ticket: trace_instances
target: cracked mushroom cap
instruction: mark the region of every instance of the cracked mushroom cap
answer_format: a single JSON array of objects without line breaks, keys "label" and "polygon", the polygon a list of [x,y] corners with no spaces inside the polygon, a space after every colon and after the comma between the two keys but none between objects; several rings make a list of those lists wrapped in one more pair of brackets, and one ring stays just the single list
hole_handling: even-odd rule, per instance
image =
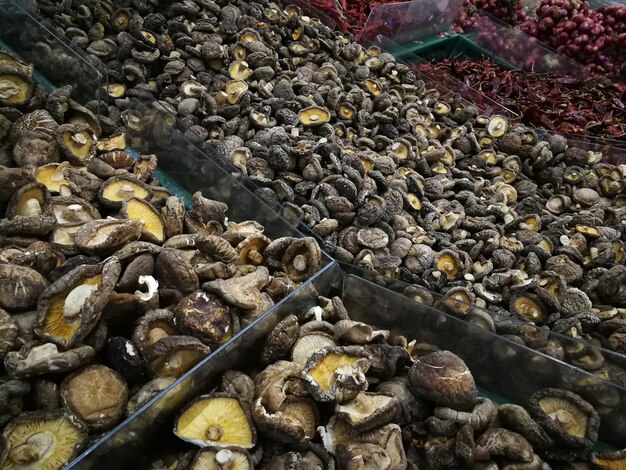
[{"label": "cracked mushroom cap", "polygon": [[238,397],[226,394],[201,395],[184,407],[176,418],[174,432],[179,438],[191,443],[202,447],[211,446],[220,448],[234,446],[244,449],[249,449],[255,446],[256,432],[246,405],[242,403]]},{"label": "cracked mushroom cap", "polygon": [[276,410],[272,411],[264,405],[264,396],[260,396],[254,403],[252,409],[252,416],[258,428],[264,434],[280,442],[301,444],[312,440],[316,434],[317,425],[319,421],[319,413],[316,402],[309,398],[286,395]]},{"label": "cracked mushroom cap", "polygon": [[509,403],[498,406],[498,416],[504,426],[511,430],[520,434],[530,442],[533,448],[540,449],[550,448],[555,443],[548,435],[528,413],[523,407]]},{"label": "cracked mushroom cap", "polygon": [[476,458],[479,460],[489,460],[495,458],[504,458],[519,462],[532,462],[534,458],[533,448],[529,442],[521,435],[503,428],[490,428],[480,435],[476,441]]},{"label": "cracked mushroom cap", "polygon": [[293,346],[291,353],[291,357],[292,361],[303,366],[304,366],[315,353],[321,349],[325,348],[338,346],[332,336],[320,331],[313,331],[309,333],[302,333]]},{"label": "cracked mushroom cap", "polygon": [[325,449],[332,454],[336,456],[344,451],[341,447],[357,444],[369,444],[378,446],[386,453],[390,463],[388,467],[381,467],[389,469],[402,469],[407,467],[406,456],[402,442],[401,428],[396,424],[388,424],[377,428],[371,431],[362,433],[355,430],[344,421],[336,416],[332,416],[325,427],[320,427],[319,429]]},{"label": "cracked mushroom cap", "polygon": [[115,257],[97,265],[81,265],[51,284],[39,297],[37,323],[35,332],[39,337],[55,343],[64,348],[72,347],[87,336],[97,324],[102,311],[109,301],[114,289],[121,271],[121,264]]},{"label": "cracked mushroom cap", "polygon": [[73,459],[86,441],[87,433],[85,426],[68,413],[58,410],[48,412],[39,411],[24,413],[8,423],[2,434],[8,448],[6,459],[3,464],[3,468],[35,468],[43,470],[55,470],[63,467]]},{"label": "cracked mushroom cap", "polygon": [[201,291],[196,291],[183,298],[176,306],[174,310],[176,318],[176,323],[182,331],[196,337],[210,344],[223,343],[231,337],[233,333],[233,327],[230,310],[229,308],[219,296]]},{"label": "cracked mushroom cap", "polygon": [[277,324],[267,337],[261,355],[261,362],[264,364],[271,364],[287,356],[298,339],[300,332],[300,328],[297,317],[293,314],[287,316]]},{"label": "cracked mushroom cap", "polygon": [[317,400],[323,402],[335,401],[339,403],[353,399],[358,393],[367,389],[368,384],[365,374],[369,368],[370,362],[369,355],[363,347],[355,346],[325,348],[317,352],[309,359],[302,372],[302,377],[307,382],[310,394]]},{"label": "cracked mushroom cap", "polygon": [[574,393],[559,389],[546,388],[535,392],[530,398],[528,408],[529,412],[540,426],[557,442],[571,448],[590,449],[598,439],[598,432],[600,421],[598,413],[590,404]]},{"label": "cracked mushroom cap", "polygon": [[28,267],[11,264],[0,264],[0,307],[9,310],[23,310],[31,308],[35,306],[41,294],[45,291],[48,286],[48,282],[43,276],[33,269]]},{"label": "cracked mushroom cap", "polygon": [[245,450],[240,448],[234,447],[217,448],[213,447],[205,447],[197,452],[188,468],[192,470],[253,470],[254,466],[250,454]]},{"label": "cracked mushroom cap", "polygon": [[342,419],[356,430],[360,432],[366,432],[395,420],[399,412],[400,405],[394,397],[378,393],[360,392],[356,397],[349,401],[336,405],[335,410],[336,416]]},{"label": "cracked mushroom cap", "polygon": [[109,428],[118,422],[123,416],[128,399],[129,391],[126,382],[120,374],[114,370],[99,364],[94,364],[72,374],[64,379],[61,385],[61,397],[66,407],[93,430],[100,430]]},{"label": "cracked mushroom cap", "polygon": [[470,370],[461,358],[448,351],[438,351],[416,359],[409,372],[409,383],[416,396],[433,401],[439,405],[454,408],[467,408],[473,405],[477,396],[476,384]]}]

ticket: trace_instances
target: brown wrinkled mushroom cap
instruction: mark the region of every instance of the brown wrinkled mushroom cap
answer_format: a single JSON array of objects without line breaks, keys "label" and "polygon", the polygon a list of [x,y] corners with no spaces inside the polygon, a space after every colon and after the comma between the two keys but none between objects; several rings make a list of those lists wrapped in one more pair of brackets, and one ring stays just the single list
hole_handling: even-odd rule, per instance
[{"label": "brown wrinkled mushroom cap", "polygon": [[195,336],[208,343],[222,343],[227,339],[233,335],[233,328],[229,307],[217,295],[208,293],[201,291],[195,291],[184,298],[175,306],[175,313],[177,325],[186,333]]},{"label": "brown wrinkled mushroom cap", "polygon": [[91,428],[99,430],[109,428],[115,424],[123,417],[129,393],[128,386],[122,376],[114,370],[99,364],[94,364],[72,374],[65,378],[61,385],[61,396],[65,405],[77,416]]},{"label": "brown wrinkled mushroom cap", "polygon": [[356,397],[349,401],[336,405],[335,412],[338,417],[343,419],[356,430],[360,432],[366,432],[395,420],[399,412],[400,405],[394,397],[377,393],[359,392]]},{"label": "brown wrinkled mushroom cap", "polygon": [[448,351],[438,351],[416,359],[409,372],[409,383],[413,392],[419,397],[433,401],[439,405],[455,408],[467,408],[473,405],[477,396],[476,384],[470,371],[462,359]]},{"label": "brown wrinkled mushroom cap", "polygon": [[110,254],[119,249],[127,243],[139,239],[142,232],[142,225],[140,221],[129,219],[100,219],[85,223],[74,235],[74,242],[77,247],[85,253],[97,255],[105,255]]},{"label": "brown wrinkled mushroom cap", "polygon": [[295,315],[289,315],[280,321],[267,337],[261,355],[261,362],[264,364],[271,364],[286,357],[291,350],[299,336],[300,330],[298,319]]},{"label": "brown wrinkled mushroom cap", "polygon": [[228,304],[245,309],[253,309],[260,303],[261,297],[261,290],[266,286],[269,281],[269,271],[265,266],[257,267],[255,271],[245,275],[228,279],[218,279],[213,281],[207,282],[202,285],[203,290],[217,294],[225,300]]},{"label": "brown wrinkled mushroom cap", "polygon": [[28,267],[9,264],[0,264],[0,308],[4,308],[10,310],[22,310],[34,307],[41,294],[49,285],[47,280],[40,274],[36,271]]},{"label": "brown wrinkled mushroom cap", "polygon": [[10,377],[30,377],[52,373],[59,373],[68,372],[84,365],[92,360],[95,355],[95,350],[89,346],[80,346],[76,348],[65,351],[59,351],[57,345],[50,343],[46,343],[39,345],[35,343],[27,343],[18,351],[8,352],[4,359],[4,367]]},{"label": "brown wrinkled mushroom cap", "polygon": [[166,336],[153,344],[144,350],[144,356],[149,363],[154,373],[159,376],[164,377],[179,377],[190,369],[201,360],[210,354],[211,350],[198,339],[190,336]]}]

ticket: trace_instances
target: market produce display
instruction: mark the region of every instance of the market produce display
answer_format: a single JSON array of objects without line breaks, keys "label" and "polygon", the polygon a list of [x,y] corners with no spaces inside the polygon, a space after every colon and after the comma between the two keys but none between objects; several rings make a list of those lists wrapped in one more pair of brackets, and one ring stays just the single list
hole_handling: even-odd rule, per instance
[{"label": "market produce display", "polygon": [[71,99],[69,86],[48,93],[33,80],[33,68],[15,60],[10,54],[0,51],[0,141],[2,145],[0,172],[0,356],[3,360],[3,373],[0,377],[0,416],[3,468],[58,468],[68,462],[91,437],[109,430],[251,322],[320,269],[323,257],[315,239],[286,237],[270,240],[258,222],[226,220],[227,205],[195,193],[189,208],[152,178],[157,164],[155,155],[142,155],[135,159],[126,150],[125,134],[105,136],[95,115]]},{"label": "market produce display", "polygon": [[[220,165],[245,182],[266,205],[298,219],[343,266],[383,285],[393,279],[409,284],[404,294],[505,337],[502,344],[517,343],[539,351],[543,361],[562,360],[584,371],[586,381],[573,382],[567,391],[544,386],[521,405],[498,405],[479,394],[468,366],[454,354],[351,320],[339,299],[320,299],[320,306],[286,317],[269,336],[262,354],[241,370],[226,373],[219,390],[208,390],[179,411],[173,432],[183,440],[202,446],[190,467],[326,468],[333,461],[341,468],[494,468],[545,468],[572,465],[624,465],[624,452],[594,453],[600,420],[622,401],[614,386],[626,387],[626,373],[612,352],[626,355],[626,166],[607,163],[602,154],[573,146],[564,138],[531,127],[623,138],[623,99],[589,80],[573,85],[566,79],[547,82],[544,76],[503,71],[488,63],[448,62],[450,69],[488,94],[502,94],[519,108],[525,125],[498,115],[484,115],[455,96],[445,100],[387,52],[352,42],[350,33],[334,31],[295,5],[285,7],[269,1],[37,1],[39,11],[108,75],[99,99],[77,104],[67,86],[49,92],[35,82],[33,68],[0,51],[0,346],[0,463],[8,468],[59,468],[175,381],[180,376],[320,270],[323,256],[314,237],[269,239],[258,221],[229,221],[226,204],[194,193],[187,205],[159,182],[156,155],[128,148],[138,127],[159,125],[134,112],[138,103],[156,103],[189,141],[216,154]],[[612,7],[594,14],[604,16],[619,44],[621,9]],[[543,11],[554,20],[556,6],[586,13],[584,3],[553,1]],[[516,21],[522,17],[516,2],[497,12]],[[606,47],[607,65],[621,60]]]},{"label": "market produce display", "polygon": [[[423,468],[432,469],[457,468],[552,468],[566,461],[573,466],[594,463],[599,466],[623,464],[623,452],[591,453],[601,420],[592,406],[575,393],[553,388],[537,390],[523,405],[497,404],[479,393],[472,373],[461,358],[432,344],[422,343],[351,319],[339,298],[321,298],[319,305],[283,319],[266,338],[260,361],[248,362],[244,370],[232,370],[225,373],[217,390],[197,397],[182,408],[174,420],[174,433],[178,438],[201,447],[196,451],[188,450],[169,460],[177,463],[173,468],[208,469],[356,468],[389,469]],[[152,468],[159,468],[159,462],[154,462]]]},{"label": "market produce display", "polygon": [[[107,22],[98,4],[89,4],[92,23],[83,25],[69,6],[42,7],[42,12],[64,20],[67,34],[87,51],[101,58],[121,95],[109,109],[108,119],[118,126],[128,93],[150,93],[179,117],[200,140],[216,148],[257,187],[256,194],[273,207],[286,207],[321,238],[332,257],[366,271],[373,278],[393,277],[453,297],[456,302],[476,302],[496,312],[578,338],[595,339],[604,347],[623,352],[626,269],[624,251],[624,168],[603,163],[600,154],[569,146],[563,137],[541,140],[535,131],[520,125],[512,126],[501,116],[486,117],[454,101],[446,103],[414,77],[408,67],[376,48],[364,48],[290,6],[282,13],[277,4],[230,3],[170,5],[163,14],[126,8],[111,11]],[[191,31],[183,28],[186,21],[194,21]]]},{"label": "market produce display", "polygon": [[626,86],[599,76],[593,76],[582,78],[567,76],[551,75],[529,71],[518,71],[494,64],[491,60],[461,60],[445,59],[416,67],[418,71],[431,72],[441,71],[450,74],[519,115],[524,123],[530,126],[569,134],[590,135],[611,139],[626,140],[626,107],[623,101]]}]

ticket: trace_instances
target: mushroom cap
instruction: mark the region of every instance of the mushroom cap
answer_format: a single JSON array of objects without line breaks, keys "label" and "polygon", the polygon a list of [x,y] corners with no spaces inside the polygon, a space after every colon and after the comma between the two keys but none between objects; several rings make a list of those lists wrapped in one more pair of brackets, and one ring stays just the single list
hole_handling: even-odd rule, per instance
[{"label": "mushroom cap", "polygon": [[352,399],[361,391],[365,390],[368,384],[365,375],[369,367],[370,361],[369,356],[365,348],[356,346],[347,346],[343,347],[327,347],[317,352],[309,359],[302,372],[302,377],[307,382],[309,390],[316,400],[324,402],[333,401],[340,403]]},{"label": "mushroom cap", "polygon": [[477,396],[477,391],[474,379],[469,369],[462,359],[449,351],[438,351],[416,359],[409,372],[409,383],[413,392],[419,397],[423,397],[440,405],[452,408],[467,408],[473,405]]}]

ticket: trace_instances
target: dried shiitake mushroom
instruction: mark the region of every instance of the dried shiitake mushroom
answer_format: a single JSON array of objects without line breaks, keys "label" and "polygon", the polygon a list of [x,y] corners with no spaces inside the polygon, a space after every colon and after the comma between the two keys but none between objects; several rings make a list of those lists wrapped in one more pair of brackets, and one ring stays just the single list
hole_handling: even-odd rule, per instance
[{"label": "dried shiitake mushroom", "polygon": [[540,390],[532,395],[529,401],[529,412],[543,429],[556,441],[567,447],[583,451],[589,450],[597,440],[600,421],[598,413],[590,404],[574,393],[563,390],[549,388]]},{"label": "dried shiitake mushroom", "polygon": [[72,374],[64,379],[61,385],[61,396],[66,407],[83,422],[87,424],[90,428],[99,430],[108,428],[117,423],[124,413],[129,392],[126,382],[119,373],[105,366],[98,364],[94,364]]},{"label": "dried shiitake mushroom", "polygon": [[4,429],[2,435],[7,444],[8,452],[2,468],[36,468],[44,470],[53,470],[63,467],[74,458],[85,442],[87,434],[84,424],[68,413],[58,410],[49,412],[42,411],[25,413],[12,420]]},{"label": "dried shiitake mushroom", "polygon": [[129,176],[114,176],[103,183],[100,188],[98,195],[100,202],[107,207],[115,209],[121,208],[124,202],[128,201],[132,198],[147,200],[152,196],[152,192],[146,184],[139,180]]},{"label": "dried shiitake mushroom", "polygon": [[190,336],[165,336],[146,348],[143,353],[153,372],[160,377],[179,377],[190,369],[201,360],[210,354],[211,350],[198,339]]},{"label": "dried shiitake mushroom", "polygon": [[11,264],[0,264],[0,308],[4,308],[10,311],[15,310],[24,310],[35,306],[39,297],[45,290],[48,286],[48,282],[43,276],[33,269],[28,267]]},{"label": "dried shiitake mushroom", "polygon": [[128,243],[139,239],[142,233],[143,225],[141,221],[130,219],[98,219],[86,223],[77,230],[73,237],[74,243],[79,249],[88,254],[101,255],[110,254]]},{"label": "dried shiitake mushroom", "polygon": [[335,410],[336,416],[344,420],[357,431],[362,432],[366,432],[378,427],[389,423],[395,419],[399,411],[399,405],[397,401],[394,397],[376,393],[360,392],[351,400],[347,402],[337,404]]},{"label": "dried shiitake mushroom", "polygon": [[159,213],[155,207],[147,201],[132,197],[124,203],[120,213],[124,217],[130,219],[139,221],[141,224],[141,239],[152,243],[161,244],[165,239],[165,226]]},{"label": "dried shiitake mushroom", "polygon": [[75,124],[64,124],[58,127],[56,131],[56,141],[64,156],[69,162],[78,165],[83,165],[87,160],[95,155],[96,147],[96,138],[90,126],[86,123],[77,123]]},{"label": "dried shiitake mushroom", "polygon": [[314,354],[307,362],[302,372],[302,376],[308,384],[311,395],[318,400],[324,402],[332,401],[340,403],[353,399],[360,392],[366,390],[368,384],[365,374],[369,367],[369,359],[368,354],[364,348],[355,346],[325,348]]},{"label": "dried shiitake mushroom", "polygon": [[41,344],[30,342],[23,345],[19,351],[12,351],[6,354],[4,361],[4,366],[7,373],[12,377],[32,377],[52,373],[62,373],[74,370],[84,365],[92,360],[95,356],[96,352],[91,346],[79,346],[75,348],[64,351],[59,351],[57,345],[52,343],[47,343]]},{"label": "dried shiitake mushroom", "polygon": [[200,291],[196,291],[183,298],[175,307],[176,322],[178,327],[184,332],[197,337],[209,344],[223,343],[234,334],[234,327],[229,307],[216,295]]},{"label": "dried shiitake mushroom", "polygon": [[234,446],[244,449],[249,449],[255,446],[256,438],[256,431],[253,425],[248,409],[236,396],[225,394],[201,395],[183,408],[177,417],[174,432],[177,436],[186,441],[202,447],[210,446],[224,448]]},{"label": "dried shiitake mushroom", "polygon": [[43,291],[39,299],[38,308],[37,324],[35,331],[38,336],[65,348],[72,347],[87,336],[97,324],[101,313],[114,291],[121,269],[121,264],[116,258],[112,258],[97,265],[81,265],[76,268],[56,281]]},{"label": "dried shiitake mushroom", "polygon": [[473,376],[463,360],[449,351],[438,351],[416,359],[409,372],[409,383],[416,396],[431,400],[438,404],[452,408],[462,409],[473,406],[477,396],[477,391]]}]

